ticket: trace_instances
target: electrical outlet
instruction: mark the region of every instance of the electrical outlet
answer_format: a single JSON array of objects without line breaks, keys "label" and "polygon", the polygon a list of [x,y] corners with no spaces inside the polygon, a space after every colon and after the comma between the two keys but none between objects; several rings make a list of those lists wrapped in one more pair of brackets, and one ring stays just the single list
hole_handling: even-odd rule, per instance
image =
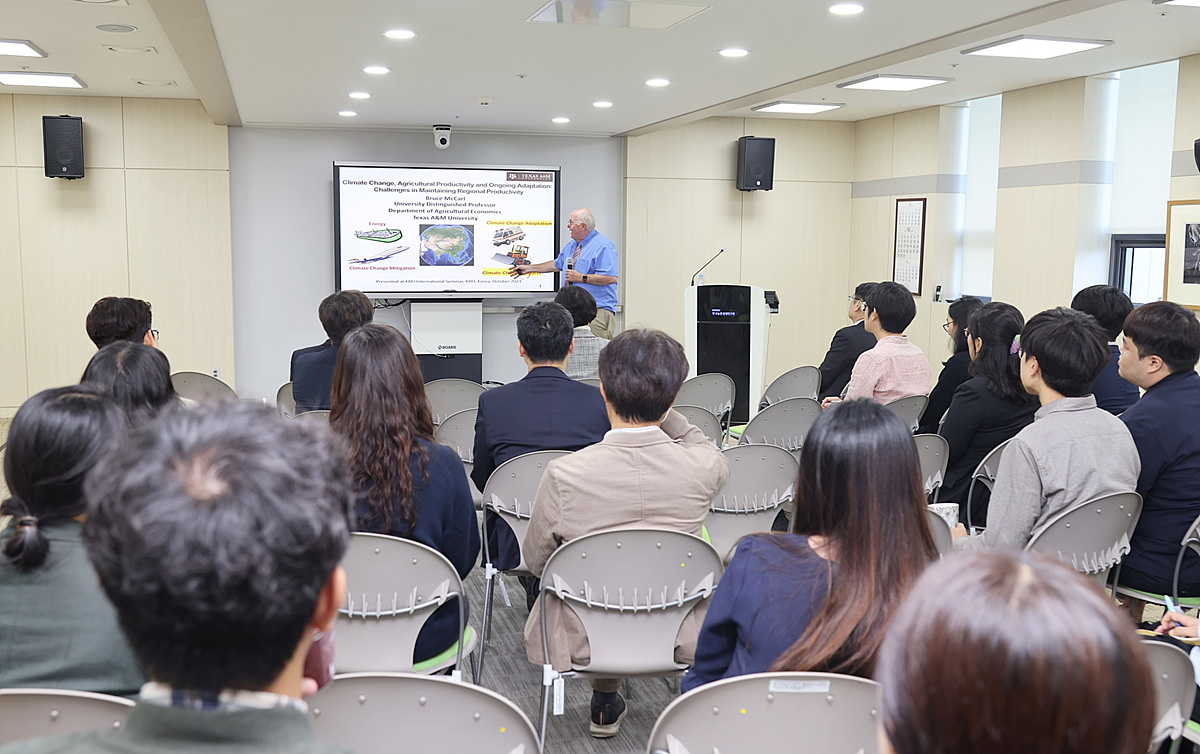
[{"label": "electrical outlet", "polygon": [[213,367],[211,371],[212,376],[217,379],[220,379],[220,371],[219,367]]}]

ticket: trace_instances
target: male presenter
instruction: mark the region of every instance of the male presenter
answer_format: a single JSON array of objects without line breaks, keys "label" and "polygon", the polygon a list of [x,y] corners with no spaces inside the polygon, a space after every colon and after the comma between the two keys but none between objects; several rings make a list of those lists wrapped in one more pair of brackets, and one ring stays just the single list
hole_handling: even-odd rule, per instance
[{"label": "male presenter", "polygon": [[589,209],[577,209],[571,213],[568,223],[571,239],[563,248],[556,260],[525,266],[514,265],[509,273],[515,277],[528,273],[562,271],[564,285],[578,285],[588,290],[596,300],[597,316],[590,324],[591,331],[600,338],[611,339],[616,333],[615,308],[617,303],[618,261],[614,242],[595,230],[596,221]]}]

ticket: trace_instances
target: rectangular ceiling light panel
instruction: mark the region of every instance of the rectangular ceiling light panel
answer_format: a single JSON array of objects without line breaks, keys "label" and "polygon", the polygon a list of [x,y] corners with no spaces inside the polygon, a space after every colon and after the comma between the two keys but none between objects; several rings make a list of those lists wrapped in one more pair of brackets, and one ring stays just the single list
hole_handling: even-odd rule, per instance
[{"label": "rectangular ceiling light panel", "polygon": [[837,85],[840,89],[859,89],[906,92],[946,83],[953,80],[948,78],[898,75],[880,75],[879,74]]},{"label": "rectangular ceiling light panel", "polygon": [[47,57],[46,53],[38,48],[27,40],[5,39],[0,39],[0,55],[9,56],[32,57],[42,58]]},{"label": "rectangular ceiling light panel", "polygon": [[75,88],[79,89],[86,88],[85,84],[73,74],[0,71],[0,85],[11,86],[20,86],[66,88]]},{"label": "rectangular ceiling light panel", "polygon": [[671,28],[709,9],[711,6],[659,2],[620,0],[551,0],[526,20],[535,23],[599,25],[632,28],[663,29]]},{"label": "rectangular ceiling light panel", "polygon": [[1200,0],[1153,0],[1153,4],[1162,4],[1183,6],[1192,7],[1200,7]]},{"label": "rectangular ceiling light panel", "polygon": [[766,113],[803,114],[818,114],[843,107],[844,103],[809,103],[787,102],[774,102],[769,104],[752,108],[753,112]]},{"label": "rectangular ceiling light panel", "polygon": [[1088,40],[1052,38],[1023,35],[965,50],[961,54],[971,55],[1033,59],[1043,60],[1111,45],[1113,41],[1105,40]]}]

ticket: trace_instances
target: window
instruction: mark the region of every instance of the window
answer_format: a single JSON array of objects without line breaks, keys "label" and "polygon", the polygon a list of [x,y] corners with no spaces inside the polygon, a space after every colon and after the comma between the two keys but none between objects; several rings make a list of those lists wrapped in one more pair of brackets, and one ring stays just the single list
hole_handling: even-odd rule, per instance
[{"label": "window", "polygon": [[1111,274],[1110,284],[1121,289],[1128,295],[1135,305],[1162,300],[1164,291],[1166,250],[1164,234],[1114,234],[1111,238]]}]

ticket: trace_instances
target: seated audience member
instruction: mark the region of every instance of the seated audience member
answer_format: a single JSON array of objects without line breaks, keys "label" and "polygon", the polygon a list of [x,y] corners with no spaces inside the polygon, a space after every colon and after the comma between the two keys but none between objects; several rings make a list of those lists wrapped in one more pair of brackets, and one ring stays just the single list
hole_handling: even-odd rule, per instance
[{"label": "seated audience member", "polygon": [[[970,378],[956,390],[939,431],[949,445],[947,472],[937,501],[959,503],[960,522],[968,521],[966,506],[972,475],[985,456],[1003,442],[1011,438],[1031,423],[1039,404],[1024,388],[1019,375],[1019,360],[1012,345],[1026,323],[1019,310],[1007,303],[989,302],[974,312],[969,319],[967,341],[971,361]],[[976,484],[971,499],[970,523],[977,526],[985,525],[990,490],[983,484]]]},{"label": "seated audience member", "polygon": [[946,559],[928,569],[909,594],[882,644],[876,677],[880,685],[881,753],[891,754],[1011,754],[1019,752],[1066,754],[1141,754],[1148,750],[1155,721],[1154,690],[1149,663],[1130,622],[1084,577],[1063,564],[1032,554],[982,553]]},{"label": "seated audience member", "polygon": [[86,329],[89,337],[98,349],[116,341],[125,341],[158,347],[158,332],[152,329],[151,305],[146,301],[125,297],[106,297],[97,301],[86,318]]},{"label": "seated audience member", "polygon": [[132,426],[154,419],[163,408],[180,405],[179,399],[171,382],[169,361],[163,351],[141,344],[119,341],[101,348],[90,360],[80,381],[104,385],[124,412]]},{"label": "seated audience member", "polygon": [[[550,462],[539,486],[523,549],[528,567],[539,576],[551,554],[563,543],[587,534],[614,528],[648,527],[672,529],[700,536],[711,500],[727,481],[730,464],[710,440],[671,408],[689,367],[681,344],[657,330],[626,330],[610,342],[600,354],[599,373],[612,430],[597,444]],[[557,600],[546,607],[551,663],[556,669],[568,670],[573,662],[585,665],[591,660],[584,629],[577,616]],[[590,733],[597,737],[615,736],[626,713],[625,701],[617,694],[621,679],[593,679]],[[704,607],[697,607],[687,616],[676,641],[676,660],[690,665]],[[526,651],[531,662],[543,664],[540,611],[535,605],[525,626]]]},{"label": "seated audience member", "polygon": [[1023,548],[1034,533],[1056,515],[1086,501],[1109,494],[1135,490],[1140,468],[1137,448],[1122,421],[1097,406],[1088,389],[1108,361],[1107,337],[1091,315],[1060,307],[1035,315],[1025,326],[1019,338],[1020,375],[1026,391],[1038,397],[1041,407],[1035,412],[1035,420],[1012,439],[1002,457],[989,504],[988,527],[982,534],[968,537],[961,525],[956,530],[956,546],[970,548]]},{"label": "seated audience member", "polygon": [[565,371],[568,377],[575,380],[598,378],[597,362],[600,351],[609,341],[593,334],[588,324],[595,319],[597,309],[595,300],[587,290],[580,286],[568,286],[561,289],[556,295],[554,301],[567,309],[571,316],[574,325],[573,336],[573,349],[566,363]]},{"label": "seated audience member", "polygon": [[83,547],[82,532],[86,506],[83,489],[85,476],[124,433],[127,421],[101,385],[84,385],[46,390],[28,399],[17,412],[10,429],[4,464],[5,479],[12,496],[0,506],[0,515],[12,516],[0,537],[5,561],[0,566],[0,688],[15,687],[59,688],[122,695],[135,695],[145,678],[117,624],[117,615],[102,592]]},{"label": "seated audience member", "polygon": [[1107,333],[1111,358],[1092,386],[1091,391],[1099,407],[1115,415],[1119,415],[1140,398],[1139,389],[1121,375],[1118,368],[1119,350],[1117,339],[1121,332],[1125,319],[1134,308],[1128,296],[1121,289],[1108,285],[1095,285],[1080,290],[1071,301],[1071,308],[1091,315],[1096,318],[1102,329]]},{"label": "seated audience member", "polygon": [[870,676],[888,622],[907,591],[930,561],[938,557],[928,523],[918,458],[909,427],[898,415],[872,400],[839,402],[816,421],[803,446],[791,534],[759,534],[742,538],[713,598],[697,643],[695,663],[682,682],[684,692],[718,679],[771,670],[821,671]]},{"label": "seated audience member", "polygon": [[[1131,433],[1140,455],[1141,469],[1136,489],[1143,499],[1143,508],[1130,542],[1130,552],[1121,560],[1120,585],[1161,594],[1172,594],[1175,563],[1185,534],[1200,514],[1200,376],[1194,371],[1200,356],[1200,323],[1192,312],[1173,302],[1154,302],[1137,307],[1126,319],[1119,373],[1132,384],[1147,392],[1119,417]],[[1181,595],[1200,596],[1200,559],[1189,548],[1184,555],[1179,582]]]},{"label": "seated audience member", "polygon": [[16,743],[4,749],[5,754],[32,752],[331,752],[343,749],[314,741],[301,693],[303,663],[315,633],[329,630],[345,595],[345,574],[339,565],[348,545],[353,500],[344,454],[326,426],[286,420],[266,408],[234,404],[217,404],[169,414],[132,431],[124,443],[102,461],[87,482],[88,515],[83,534],[88,553],[134,651],[151,676],[123,727]]},{"label": "seated audience member", "polygon": [[344,290],[327,297],[319,304],[318,314],[323,328],[330,338],[323,344],[298,350],[292,353],[289,379],[293,384],[293,394],[298,414],[308,411],[330,409],[330,395],[339,346],[346,334],[355,328],[372,322],[374,311],[371,301],[363,293],[353,290]]},{"label": "seated audience member", "polygon": [[[464,579],[474,565],[481,546],[475,508],[462,461],[454,450],[434,442],[431,409],[426,397],[420,365],[407,339],[391,325],[369,324],[348,333],[342,341],[333,380],[330,427],[346,441],[356,495],[355,516],[357,530],[400,537],[420,542],[444,554]],[[414,662],[421,662],[441,653],[459,640],[457,601],[451,600],[437,609],[421,629],[414,652]]]},{"label": "seated audience member", "polygon": [[964,296],[949,304],[947,318],[943,328],[948,334],[953,355],[946,361],[931,392],[917,432],[935,434],[957,388],[970,378],[969,369],[971,362],[966,333],[969,316],[984,303],[975,297]]},{"label": "seated audience member", "polygon": [[[879,283],[868,295],[865,304],[864,328],[877,339],[876,345],[861,355],[855,363],[845,394],[846,399],[870,398],[885,404],[905,397],[928,394],[930,387],[932,371],[924,353],[902,333],[916,316],[916,308],[912,294],[902,285],[892,282]],[[823,402],[826,407],[838,399],[830,397]]]},{"label": "seated audience member", "polygon": [[820,399],[832,396],[839,397],[849,381],[854,364],[862,353],[874,347],[877,342],[875,336],[865,330],[864,323],[866,297],[877,284],[872,282],[859,283],[849,298],[848,318],[854,323],[842,328],[835,333],[828,350],[819,368],[821,379],[818,395]]}]

